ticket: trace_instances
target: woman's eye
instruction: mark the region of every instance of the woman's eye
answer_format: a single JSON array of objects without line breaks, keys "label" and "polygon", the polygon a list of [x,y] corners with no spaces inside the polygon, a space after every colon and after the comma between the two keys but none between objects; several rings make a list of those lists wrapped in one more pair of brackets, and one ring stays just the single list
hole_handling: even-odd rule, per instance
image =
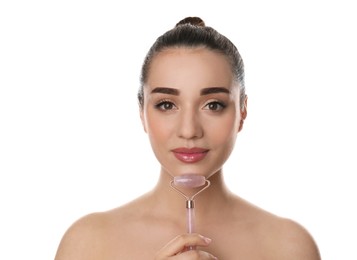
[{"label": "woman's eye", "polygon": [[206,109],[213,111],[219,111],[223,110],[226,106],[224,103],[216,101],[212,102],[210,102],[205,106],[205,110]]},{"label": "woman's eye", "polygon": [[175,108],[175,107],[174,103],[173,103],[169,101],[162,101],[155,105],[156,108],[163,111],[171,110]]}]

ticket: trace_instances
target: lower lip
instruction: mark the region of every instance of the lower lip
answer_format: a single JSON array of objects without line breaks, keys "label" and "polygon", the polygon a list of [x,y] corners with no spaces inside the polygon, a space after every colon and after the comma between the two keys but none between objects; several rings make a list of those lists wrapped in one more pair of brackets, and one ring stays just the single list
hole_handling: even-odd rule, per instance
[{"label": "lower lip", "polygon": [[175,157],[179,160],[185,163],[195,163],[204,159],[207,154],[207,152],[193,153],[180,153],[174,152]]}]

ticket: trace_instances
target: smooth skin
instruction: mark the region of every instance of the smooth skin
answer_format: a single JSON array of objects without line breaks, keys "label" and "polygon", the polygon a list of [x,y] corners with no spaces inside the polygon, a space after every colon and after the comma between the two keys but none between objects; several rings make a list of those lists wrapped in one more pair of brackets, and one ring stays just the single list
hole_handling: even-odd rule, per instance
[{"label": "smooth skin", "polygon": [[[187,48],[182,47],[168,49],[160,53],[154,58],[150,68],[148,80],[144,90],[144,105],[140,114],[142,122],[156,156],[161,165],[161,171],[157,184],[152,191],[125,205],[107,212],[91,214],[82,218],[73,224],[65,234],[59,246],[55,260],[133,259],[174,260],[184,259],[265,260],[320,260],[319,251],[311,235],[300,225],[294,221],[276,216],[253,205],[230,192],[224,182],[222,167],[231,154],[238,134],[247,115],[247,98],[242,107],[239,100],[239,85],[233,78],[229,63],[224,56],[203,48]],[[185,234],[186,226],[184,198],[170,187],[171,178],[187,173],[193,173],[203,175],[211,181],[211,186],[195,198],[196,234]],[[208,153],[203,160],[193,163],[185,163],[174,157],[172,150],[181,147],[198,147],[207,149]],[[186,251],[187,246],[196,246],[196,250]],[[188,194],[192,194],[196,190],[183,190]]]}]

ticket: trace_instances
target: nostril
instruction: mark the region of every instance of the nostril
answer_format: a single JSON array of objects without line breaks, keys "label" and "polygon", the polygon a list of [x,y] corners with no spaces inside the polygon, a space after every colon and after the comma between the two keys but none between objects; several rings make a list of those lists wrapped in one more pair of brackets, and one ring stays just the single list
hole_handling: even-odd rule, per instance
[{"label": "nostril", "polygon": [[185,121],[187,122],[181,124],[179,128],[178,126],[177,132],[178,130],[178,135],[183,138],[189,139],[202,137],[203,133],[203,131],[202,127],[198,122],[194,121],[193,122],[189,122]]},{"label": "nostril", "polygon": [[177,128],[178,134],[179,137],[187,139],[194,139],[201,138],[203,135],[203,127],[201,121],[200,116],[196,110],[194,109],[183,109],[185,110],[181,110]]}]

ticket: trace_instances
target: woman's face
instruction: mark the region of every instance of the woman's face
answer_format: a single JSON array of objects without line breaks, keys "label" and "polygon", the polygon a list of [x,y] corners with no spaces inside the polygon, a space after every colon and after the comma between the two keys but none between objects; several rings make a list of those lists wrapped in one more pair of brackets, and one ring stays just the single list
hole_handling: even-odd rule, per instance
[{"label": "woman's face", "polygon": [[245,117],[245,113],[241,113],[239,101],[239,87],[233,79],[230,65],[224,56],[204,48],[171,48],[157,54],[152,61],[147,81],[144,88],[144,104],[141,115],[144,128],[148,135],[154,152],[162,167],[162,170],[173,176],[185,174],[198,174],[208,177],[220,170],[232,151],[241,122]]}]

